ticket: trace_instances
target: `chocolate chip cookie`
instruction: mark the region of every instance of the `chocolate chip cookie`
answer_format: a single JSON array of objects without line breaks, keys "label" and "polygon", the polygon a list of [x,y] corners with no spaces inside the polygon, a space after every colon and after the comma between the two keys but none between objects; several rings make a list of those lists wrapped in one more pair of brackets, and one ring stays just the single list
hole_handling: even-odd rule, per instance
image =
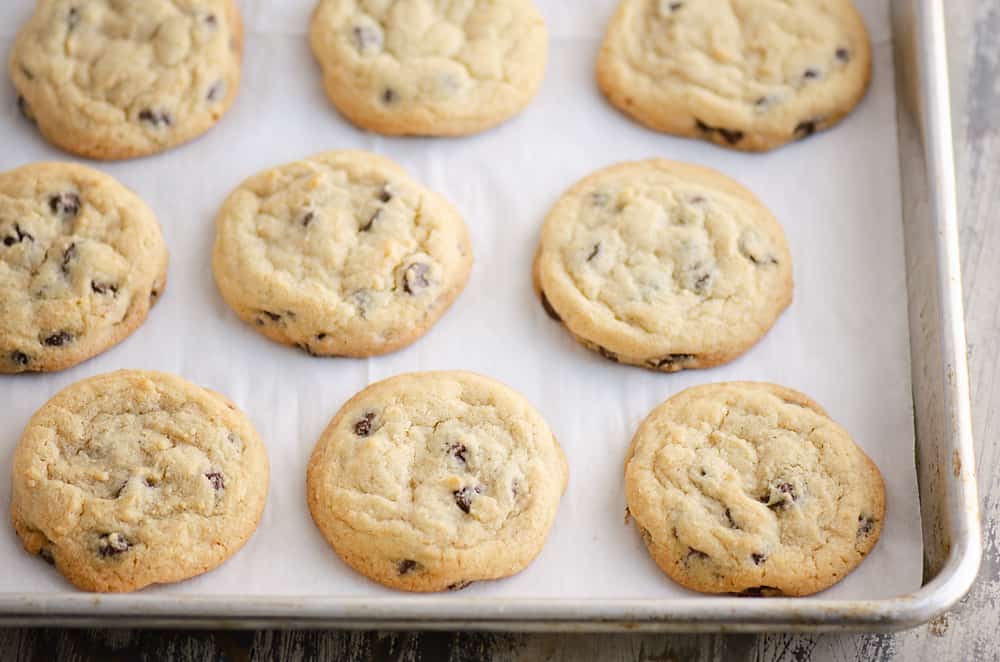
[{"label": "chocolate chip cookie", "polygon": [[188,141],[204,133],[219,120],[236,99],[242,54],[242,25],[238,11],[232,0],[146,0],[137,3],[112,0],[37,0],[34,14],[19,32],[9,59],[9,73],[19,93],[22,111],[36,122],[45,139],[68,152],[95,159],[123,159],[156,153]]},{"label": "chocolate chip cookie", "polygon": [[466,226],[457,212],[443,197],[420,186],[391,160],[367,152],[343,151],[322,154],[261,173],[245,181],[226,201],[218,215],[213,263],[216,281],[226,302],[246,321],[267,337],[315,355],[363,357],[395,351],[417,340],[436,322],[462,291],[472,266],[472,249]]},{"label": "chocolate chip cookie", "polygon": [[310,34],[312,49],[323,70],[326,93],[338,110],[358,127],[389,135],[462,135],[483,131],[519,113],[535,95],[543,79],[549,40],[543,20],[531,0],[473,0],[458,3],[435,0],[411,0],[359,3],[352,0],[320,0],[313,15]]},{"label": "chocolate chip cookie", "polygon": [[51,563],[74,585],[88,591],[127,592],[152,584],[175,582],[210,571],[237,552],[252,535],[261,517],[268,488],[268,462],[265,447],[246,417],[226,398],[167,373],[119,371],[81,381],[59,392],[31,418],[13,457],[11,517],[25,549]]},{"label": "chocolate chip cookie", "polygon": [[658,131],[707,140],[729,148],[763,152],[835,125],[859,103],[868,87],[872,66],[871,44],[864,23],[850,0],[798,0],[789,3],[766,0],[735,0],[726,3],[709,0],[622,0],[611,22],[598,60],[597,77],[601,89],[614,105],[642,123]]},{"label": "chocolate chip cookie", "polygon": [[0,174],[0,373],[62,370],[94,356],[125,339],[142,323],[165,286],[168,255],[157,221],[149,207],[137,196],[108,175],[80,165],[62,163],[37,163]]},{"label": "chocolate chip cookie", "polygon": [[768,331],[792,299],[792,261],[781,227],[766,208],[746,189],[718,172],[698,166],[662,160],[618,164],[588,176],[568,191],[557,203],[546,219],[534,266],[535,285],[548,314],[565,325],[580,342],[610,360],[667,372],[718,365],[741,355]]},{"label": "chocolate chip cookie", "polygon": [[308,502],[314,521],[337,554],[353,569],[386,586],[409,591],[455,590],[475,581],[503,578],[523,570],[541,550],[552,525],[568,476],[567,464],[559,444],[538,412],[521,395],[491,379],[465,372],[430,372],[397,376],[369,386],[344,405],[321,436],[309,464],[307,480]]},{"label": "chocolate chip cookie", "polygon": [[651,556],[666,574],[685,587],[701,592],[797,596],[820,592],[841,580],[866,557],[878,540],[884,520],[885,492],[880,471],[843,428],[833,422],[820,406],[801,393],[773,384],[744,382],[703,385],[683,391],[653,410],[637,429],[625,461],[625,483],[628,508]]}]

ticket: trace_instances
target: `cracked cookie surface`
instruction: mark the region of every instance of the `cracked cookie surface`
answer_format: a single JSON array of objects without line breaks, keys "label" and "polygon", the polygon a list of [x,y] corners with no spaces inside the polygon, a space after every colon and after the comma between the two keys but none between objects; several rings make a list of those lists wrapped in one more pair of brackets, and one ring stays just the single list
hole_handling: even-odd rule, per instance
[{"label": "cracked cookie surface", "polygon": [[792,261],[781,227],[766,208],[745,188],[718,172],[698,166],[662,160],[617,164],[584,178],[561,197],[547,217],[534,264],[535,286],[549,315],[564,324],[577,340],[611,360],[667,372],[717,365],[732,360],[760,340],[792,300]]},{"label": "cracked cookie surface", "polygon": [[797,391],[771,384],[739,382],[704,385],[682,391],[652,411],[638,427],[624,464],[627,507],[653,559],[666,574],[685,587],[701,592],[799,596],[816,593],[840,581],[860,563],[876,544],[884,522],[885,492],[880,471],[843,428],[836,424],[815,402]]},{"label": "cracked cookie surface", "polygon": [[836,124],[859,103],[869,85],[872,65],[871,45],[864,23],[850,0],[795,0],[787,3],[774,0],[622,0],[611,22],[598,59],[597,78],[603,93],[621,110],[654,130],[711,141],[727,148],[762,152],[805,137]]},{"label": "cracked cookie surface", "polygon": [[307,485],[309,505],[314,521],[337,554],[353,569],[386,586],[411,591],[457,590],[472,582],[506,577],[524,569],[543,548],[568,479],[568,467],[561,448],[540,414],[519,394],[492,379],[465,372],[430,372],[397,376],[369,386],[344,405],[320,437],[309,464]]},{"label": "cracked cookie surface", "polygon": [[417,184],[392,160],[366,152],[344,151],[326,153],[269,170],[248,179],[228,198],[219,212],[213,262],[216,281],[224,298],[240,317],[267,337],[315,355],[364,357],[395,351],[416,341],[440,318],[466,285],[472,262],[472,250],[467,228],[458,213],[443,197]]},{"label": "cracked cookie surface", "polygon": [[30,419],[13,457],[11,517],[25,549],[53,564],[71,583],[84,590],[106,592],[134,591],[150,584],[180,581],[212,570],[240,549],[253,533],[262,514],[268,486],[268,464],[265,447],[246,417],[226,398],[172,375],[140,371],[117,371],[78,382],[59,392]]},{"label": "cracked cookie surface", "polygon": [[313,15],[310,34],[312,49],[323,70],[325,92],[338,110],[357,126],[388,135],[462,135],[483,131],[519,113],[533,98],[541,84],[547,59],[548,37],[544,22],[531,0],[467,0],[459,3],[445,0],[320,0]]},{"label": "cracked cookie surface", "polygon": [[39,0],[33,15],[19,32],[9,60],[9,73],[20,95],[19,103],[25,115],[35,121],[44,137],[53,144],[75,154],[98,159],[125,159],[159,152],[198,137],[216,123],[234,102],[239,84],[243,34],[239,12],[231,0],[144,0],[140,2],[120,2],[116,0]]},{"label": "cracked cookie surface", "polygon": [[0,174],[0,373],[61,370],[91,358],[123,340],[142,323],[165,286],[168,252],[154,214],[141,199],[111,177],[87,167],[65,163],[36,163]]}]

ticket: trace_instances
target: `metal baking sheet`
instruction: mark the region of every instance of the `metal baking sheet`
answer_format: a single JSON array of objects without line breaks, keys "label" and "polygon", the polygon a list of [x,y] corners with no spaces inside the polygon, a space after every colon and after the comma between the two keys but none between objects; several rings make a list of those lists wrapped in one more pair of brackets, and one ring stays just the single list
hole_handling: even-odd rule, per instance
[{"label": "metal baking sheet", "polygon": [[[964,348],[942,9],[931,0],[859,1],[875,42],[875,75],[872,92],[842,127],[768,155],[745,155],[645,131],[607,106],[593,87],[593,59],[614,0],[539,1],[554,40],[544,91],[524,115],[491,133],[459,140],[391,140],[356,132],[328,108],[303,37],[310,1],[248,0],[241,5],[249,30],[243,90],[234,112],[201,141],[149,160],[99,166],[136,188],[159,213],[173,255],[166,296],[134,338],[104,356],[57,375],[0,377],[0,472],[8,472],[10,452],[31,412],[56,390],[85,376],[121,367],[167,369],[227,393],[246,409],[268,443],[273,471],[269,506],[260,530],[246,549],[219,570],[192,581],[122,597],[76,593],[52,570],[21,552],[12,532],[0,535],[0,623],[136,624],[254,627],[259,625],[544,630],[715,630],[897,628],[928,620],[965,594],[978,568],[980,549]],[[551,539],[537,563],[514,579],[477,585],[460,593],[418,597],[390,592],[348,572],[324,545],[308,519],[301,487],[305,461],[323,425],[345,399],[368,382],[406,370],[467,367],[502,379],[528,395],[549,419],[571,458],[571,483]],[[654,404],[689,385],[735,378],[772,379],[809,392],[851,430],[884,471],[889,485],[889,515],[882,542],[859,570],[832,590],[806,599],[754,599],[698,596],[670,584],[652,565],[632,529],[622,524],[621,459],[634,427]],[[652,156],[693,160],[727,172],[756,190],[785,225],[796,261],[797,301],[766,340],[742,360],[715,370],[663,376],[604,363],[546,320],[529,292],[528,266],[541,219],[560,192],[588,171],[616,161]],[[456,203],[468,220],[476,243],[478,263],[468,290],[438,328],[408,351],[373,361],[317,361],[268,342],[237,321],[214,292],[209,262],[213,213],[229,189],[256,170],[324,149],[358,146],[390,155]],[[0,90],[0,170],[40,159],[63,158],[18,120],[13,90]],[[0,8],[0,46],[5,49],[33,3],[19,0]],[[0,485],[0,509],[6,510],[10,486]],[[532,342],[511,342],[527,332]]]}]

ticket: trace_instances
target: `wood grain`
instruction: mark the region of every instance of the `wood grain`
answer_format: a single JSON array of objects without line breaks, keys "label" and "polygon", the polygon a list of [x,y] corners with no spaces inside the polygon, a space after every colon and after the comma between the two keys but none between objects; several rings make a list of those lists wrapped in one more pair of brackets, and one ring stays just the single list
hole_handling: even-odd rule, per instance
[{"label": "wood grain", "polygon": [[957,158],[965,298],[978,473],[986,537],[984,561],[977,585],[956,610],[922,628],[891,635],[648,635],[513,635],[462,633],[99,631],[87,630],[0,630],[0,660],[77,662],[82,660],[125,661],[168,659],[184,662],[207,660],[327,660],[397,662],[484,660],[574,662],[589,660],[641,662],[744,660],[759,662],[796,661],[864,662],[878,660],[990,660],[999,657],[1000,608],[1000,448],[993,442],[1000,434],[1000,227],[995,218],[1000,195],[1000,77],[1000,8],[999,0],[951,0],[946,3]]}]

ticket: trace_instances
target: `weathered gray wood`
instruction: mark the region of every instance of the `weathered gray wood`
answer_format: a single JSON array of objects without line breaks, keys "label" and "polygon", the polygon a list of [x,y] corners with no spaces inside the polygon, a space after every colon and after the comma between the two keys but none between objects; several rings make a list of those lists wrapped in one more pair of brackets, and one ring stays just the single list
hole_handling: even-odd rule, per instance
[{"label": "weathered gray wood", "polygon": [[481,660],[575,662],[585,660],[663,662],[678,660],[711,660],[861,662],[872,660],[1000,660],[1000,446],[995,445],[1000,429],[1000,383],[1000,223],[995,218],[1000,196],[1000,23],[1000,0],[951,0],[945,3],[948,21],[962,235],[963,264],[978,471],[986,533],[985,555],[979,582],[957,610],[925,627],[893,635],[736,635],[732,636],[510,635],[459,633],[215,632],[0,630],[0,660],[76,662],[82,660],[122,661],[169,659],[184,662],[207,660],[327,660],[397,662]]}]

